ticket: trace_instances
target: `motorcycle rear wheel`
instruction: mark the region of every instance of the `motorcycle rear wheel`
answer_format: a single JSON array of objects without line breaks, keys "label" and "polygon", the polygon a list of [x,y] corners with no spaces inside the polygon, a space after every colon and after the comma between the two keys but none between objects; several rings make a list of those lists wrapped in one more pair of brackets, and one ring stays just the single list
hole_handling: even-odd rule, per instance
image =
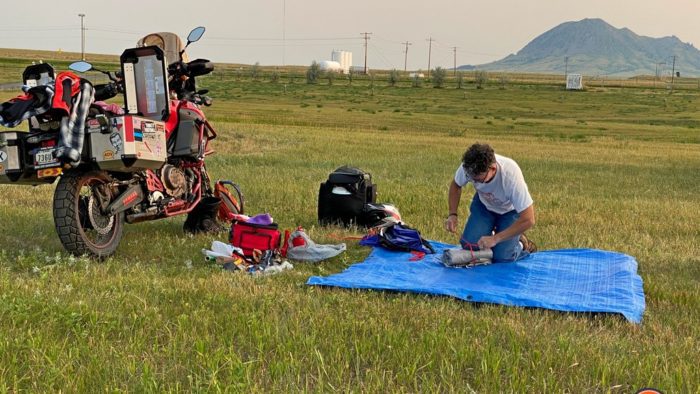
[{"label": "motorcycle rear wheel", "polygon": [[91,171],[89,172],[68,172],[61,176],[55,191],[53,201],[53,213],[55,226],[61,242],[65,249],[72,254],[78,256],[87,255],[100,258],[112,255],[116,250],[123,235],[124,217],[124,212],[109,216],[101,214],[99,199],[95,189],[101,185],[108,184],[110,180],[106,173],[99,171]]}]

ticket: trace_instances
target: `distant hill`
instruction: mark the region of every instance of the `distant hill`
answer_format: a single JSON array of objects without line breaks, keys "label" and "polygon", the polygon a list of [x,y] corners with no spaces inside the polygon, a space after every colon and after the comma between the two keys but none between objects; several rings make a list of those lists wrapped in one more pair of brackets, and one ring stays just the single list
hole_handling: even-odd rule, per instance
[{"label": "distant hill", "polygon": [[545,73],[564,73],[566,68],[571,73],[579,73],[591,76],[613,76],[656,75],[670,75],[675,54],[675,68],[683,77],[700,76],[700,51],[691,44],[681,42],[677,37],[652,38],[638,35],[626,28],[618,29],[610,25],[601,19],[584,19],[580,21],[563,23],[535,38],[516,54],[512,54],[498,61],[476,66],[460,66],[461,70],[475,69],[497,71]]}]

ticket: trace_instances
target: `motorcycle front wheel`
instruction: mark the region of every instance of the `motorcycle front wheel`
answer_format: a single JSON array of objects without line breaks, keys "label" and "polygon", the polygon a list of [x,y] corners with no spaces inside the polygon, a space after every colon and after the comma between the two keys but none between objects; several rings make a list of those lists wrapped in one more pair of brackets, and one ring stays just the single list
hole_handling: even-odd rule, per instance
[{"label": "motorcycle front wheel", "polygon": [[62,244],[67,251],[76,256],[87,255],[100,258],[107,257],[115,252],[123,235],[124,217],[124,212],[113,215],[106,215],[102,213],[103,209],[113,197],[109,185],[110,179],[106,173],[100,171],[80,172],[66,172],[61,176],[55,191],[53,201],[53,213],[56,230]]}]

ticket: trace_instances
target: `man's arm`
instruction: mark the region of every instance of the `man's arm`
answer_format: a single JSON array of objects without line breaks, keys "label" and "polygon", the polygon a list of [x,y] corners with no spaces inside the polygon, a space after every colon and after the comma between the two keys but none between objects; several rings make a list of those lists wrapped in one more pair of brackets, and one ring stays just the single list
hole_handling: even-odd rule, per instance
[{"label": "man's arm", "polygon": [[445,222],[445,226],[446,230],[453,233],[456,231],[458,222],[458,209],[462,191],[462,188],[457,185],[454,180],[452,180],[449,188],[448,197],[448,205],[449,209],[448,216]]},{"label": "man's arm", "polygon": [[484,236],[479,239],[478,244],[480,249],[490,249],[502,241],[523,233],[535,225],[535,218],[534,203],[520,213],[520,217],[510,226],[504,230],[492,236]]}]

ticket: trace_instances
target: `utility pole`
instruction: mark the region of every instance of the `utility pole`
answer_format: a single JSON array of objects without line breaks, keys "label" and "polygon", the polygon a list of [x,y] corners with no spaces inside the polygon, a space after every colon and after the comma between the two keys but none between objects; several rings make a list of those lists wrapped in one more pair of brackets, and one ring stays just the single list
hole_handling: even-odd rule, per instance
[{"label": "utility pole", "polygon": [[454,59],[454,66],[453,71],[454,69],[453,75],[456,76],[457,67],[456,66],[456,59],[457,47],[453,47]]},{"label": "utility pole", "polygon": [[677,56],[673,55],[673,64],[672,68],[671,89],[671,93],[673,93],[674,84],[675,70],[675,65],[676,57]]},{"label": "utility pole", "polygon": [[659,72],[659,67],[660,65],[664,65],[667,63],[663,62],[656,62],[655,75],[654,84],[654,88],[656,88],[656,81],[659,80],[660,73]]},{"label": "utility pole", "polygon": [[81,60],[85,61],[85,35],[84,20],[85,14],[81,13],[77,15],[80,17],[81,21]]},{"label": "utility pole", "polygon": [[283,42],[282,65],[285,66],[286,48],[286,0],[283,0]]},{"label": "utility pole", "polygon": [[428,40],[429,42],[429,48],[428,67],[428,79],[430,78],[431,64],[431,56],[432,42],[433,40],[431,36]]},{"label": "utility pole", "polygon": [[405,45],[405,55],[404,68],[404,72],[408,71],[407,70],[407,58],[408,46],[413,44],[407,41],[401,44]]},{"label": "utility pole", "polygon": [[367,63],[367,51],[369,36],[373,33],[369,32],[363,32],[365,33],[360,33],[365,36],[364,37],[364,74],[366,75],[368,74]]}]

